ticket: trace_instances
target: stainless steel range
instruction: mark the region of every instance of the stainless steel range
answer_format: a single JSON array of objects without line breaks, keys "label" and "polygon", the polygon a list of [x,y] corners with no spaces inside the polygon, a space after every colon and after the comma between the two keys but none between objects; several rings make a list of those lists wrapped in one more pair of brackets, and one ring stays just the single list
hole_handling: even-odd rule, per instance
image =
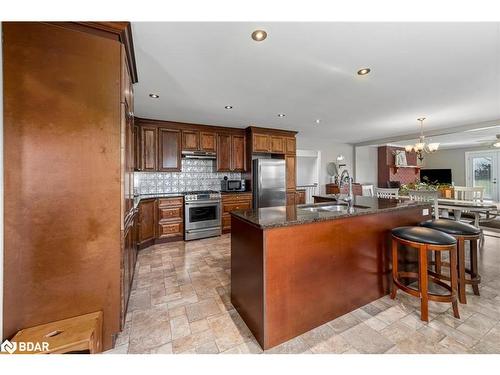
[{"label": "stainless steel range", "polygon": [[220,192],[214,191],[196,191],[194,192],[187,192],[184,197],[185,205],[185,240],[191,240],[215,236],[221,235],[221,196]]}]

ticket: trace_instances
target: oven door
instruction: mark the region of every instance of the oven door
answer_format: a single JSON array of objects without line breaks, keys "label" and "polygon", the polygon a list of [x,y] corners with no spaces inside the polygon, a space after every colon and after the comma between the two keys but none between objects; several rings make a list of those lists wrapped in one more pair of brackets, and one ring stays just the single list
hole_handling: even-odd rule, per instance
[{"label": "oven door", "polygon": [[197,201],[195,202],[185,202],[185,230],[201,229],[206,228],[220,227],[221,223],[220,214],[220,201]]}]

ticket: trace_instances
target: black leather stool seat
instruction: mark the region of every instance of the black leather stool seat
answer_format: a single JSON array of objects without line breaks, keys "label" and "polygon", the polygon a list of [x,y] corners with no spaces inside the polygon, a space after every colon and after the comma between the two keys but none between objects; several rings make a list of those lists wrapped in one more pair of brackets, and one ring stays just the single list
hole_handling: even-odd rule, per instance
[{"label": "black leather stool seat", "polygon": [[450,235],[446,233],[433,229],[424,227],[410,226],[400,227],[392,229],[392,234],[397,237],[405,240],[419,243],[435,245],[451,245],[456,244],[456,239]]},{"label": "black leather stool seat", "polygon": [[481,233],[480,229],[472,225],[465,223],[453,220],[447,219],[436,219],[434,220],[430,220],[420,223],[420,226],[435,229],[451,235],[462,236],[471,236],[478,235]]}]

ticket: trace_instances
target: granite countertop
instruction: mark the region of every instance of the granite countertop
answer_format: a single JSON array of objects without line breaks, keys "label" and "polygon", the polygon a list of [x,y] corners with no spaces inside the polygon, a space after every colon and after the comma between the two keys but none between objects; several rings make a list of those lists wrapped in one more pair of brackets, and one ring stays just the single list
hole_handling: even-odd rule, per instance
[{"label": "granite countertop", "polygon": [[[178,192],[174,193],[158,193],[144,194],[134,195],[134,208],[138,208],[137,207],[141,200],[150,199],[160,198],[177,197],[182,197],[187,193],[185,192]],[[253,193],[250,191],[242,191],[240,192],[221,192],[222,195],[240,194],[244,194]]]},{"label": "granite countertop", "polygon": [[[336,205],[335,201],[316,204],[311,204],[291,206],[270,207],[253,210],[236,211],[232,211],[231,215],[241,219],[251,224],[264,229],[269,228],[297,225],[321,221],[335,220],[335,219],[387,212],[421,206],[430,206],[429,202],[419,202],[413,201],[356,196],[354,200],[354,207],[350,212],[347,209],[339,211],[317,210],[317,208]],[[333,195],[320,196],[331,199]],[[342,200],[339,204],[346,205]]]}]

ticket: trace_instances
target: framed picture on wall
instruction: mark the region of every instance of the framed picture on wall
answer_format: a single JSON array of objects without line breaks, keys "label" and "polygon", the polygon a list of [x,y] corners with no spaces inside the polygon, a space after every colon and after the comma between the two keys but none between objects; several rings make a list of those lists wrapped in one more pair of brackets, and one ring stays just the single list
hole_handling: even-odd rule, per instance
[{"label": "framed picture on wall", "polygon": [[395,165],[398,166],[407,166],[407,163],[406,154],[405,150],[396,150],[395,153]]}]

